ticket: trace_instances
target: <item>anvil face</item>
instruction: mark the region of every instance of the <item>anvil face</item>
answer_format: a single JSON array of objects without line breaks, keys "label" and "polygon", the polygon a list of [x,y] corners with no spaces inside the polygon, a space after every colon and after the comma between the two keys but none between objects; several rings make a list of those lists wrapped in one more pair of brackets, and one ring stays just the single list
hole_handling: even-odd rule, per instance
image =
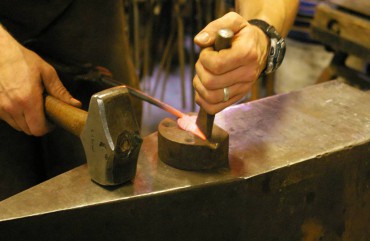
[{"label": "anvil face", "polygon": [[[254,236],[258,240],[303,240],[306,231],[321,230],[338,240],[346,236],[353,240],[366,240],[369,235],[368,222],[370,218],[370,181],[369,177],[370,169],[370,95],[338,82],[330,82],[287,94],[272,97],[231,107],[216,115],[215,122],[229,133],[229,167],[205,172],[184,171],[170,166],[158,160],[158,132],[144,138],[138,161],[137,173],[132,183],[114,188],[104,188],[91,182],[86,166],[81,166],[0,202],[0,232],[6,240],[123,240],[248,240]],[[282,233],[282,227],[287,227]]]}]

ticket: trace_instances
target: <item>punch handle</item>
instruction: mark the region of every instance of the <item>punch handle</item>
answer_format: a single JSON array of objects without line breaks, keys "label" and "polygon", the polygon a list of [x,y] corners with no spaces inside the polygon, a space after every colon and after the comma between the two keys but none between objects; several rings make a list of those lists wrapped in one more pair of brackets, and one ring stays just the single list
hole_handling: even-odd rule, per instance
[{"label": "punch handle", "polygon": [[[212,134],[213,127],[215,115],[208,114],[201,106],[197,117],[196,123],[201,131],[204,133],[207,139],[211,138]],[[216,51],[220,51],[220,50],[229,48],[231,47],[232,39],[234,35],[233,31],[229,29],[221,29],[217,32],[217,36],[215,41],[214,48]]]}]

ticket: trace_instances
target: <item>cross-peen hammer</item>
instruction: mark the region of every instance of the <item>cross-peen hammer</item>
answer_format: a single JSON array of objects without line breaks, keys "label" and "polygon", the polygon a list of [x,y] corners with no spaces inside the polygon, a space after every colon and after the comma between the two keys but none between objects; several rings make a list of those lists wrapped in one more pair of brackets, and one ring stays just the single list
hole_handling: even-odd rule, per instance
[{"label": "cross-peen hammer", "polygon": [[46,115],[56,124],[75,135],[80,137],[85,151],[89,172],[92,180],[101,185],[106,186],[118,185],[131,180],[135,176],[138,157],[142,139],[139,134],[139,128],[131,104],[129,97],[129,92],[126,86],[119,86],[102,91],[95,94],[91,97],[88,112],[69,105],[51,96],[46,96],[45,101],[45,107]]}]

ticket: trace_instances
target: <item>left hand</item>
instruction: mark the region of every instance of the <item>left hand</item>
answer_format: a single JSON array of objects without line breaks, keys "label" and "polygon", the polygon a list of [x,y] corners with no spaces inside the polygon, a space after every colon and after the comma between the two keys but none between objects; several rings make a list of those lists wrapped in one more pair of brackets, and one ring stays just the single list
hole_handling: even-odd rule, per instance
[{"label": "left hand", "polygon": [[[204,108],[207,113],[214,114],[235,103],[244,97],[248,92],[253,84],[258,78],[265,67],[269,41],[266,35],[257,27],[249,24],[246,19],[234,12],[230,12],[222,17],[208,24],[194,39],[195,43],[202,48],[199,58],[196,64],[196,75],[193,80],[193,85],[196,91],[195,100],[197,104]],[[224,49],[218,52],[212,48],[216,37],[217,31],[222,28],[230,28],[234,33],[234,37],[232,41],[232,47],[228,49]],[[229,92],[229,99],[224,102],[224,88],[228,88]]]}]

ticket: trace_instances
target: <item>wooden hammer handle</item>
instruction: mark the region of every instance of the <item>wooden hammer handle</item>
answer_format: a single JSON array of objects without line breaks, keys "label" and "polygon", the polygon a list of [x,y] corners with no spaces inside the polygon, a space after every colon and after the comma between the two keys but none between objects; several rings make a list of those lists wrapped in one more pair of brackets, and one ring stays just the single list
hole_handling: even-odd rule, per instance
[{"label": "wooden hammer handle", "polygon": [[70,105],[52,96],[48,95],[45,98],[45,111],[47,116],[56,124],[71,133],[79,137],[85,125],[87,117],[87,112],[83,110]]}]

